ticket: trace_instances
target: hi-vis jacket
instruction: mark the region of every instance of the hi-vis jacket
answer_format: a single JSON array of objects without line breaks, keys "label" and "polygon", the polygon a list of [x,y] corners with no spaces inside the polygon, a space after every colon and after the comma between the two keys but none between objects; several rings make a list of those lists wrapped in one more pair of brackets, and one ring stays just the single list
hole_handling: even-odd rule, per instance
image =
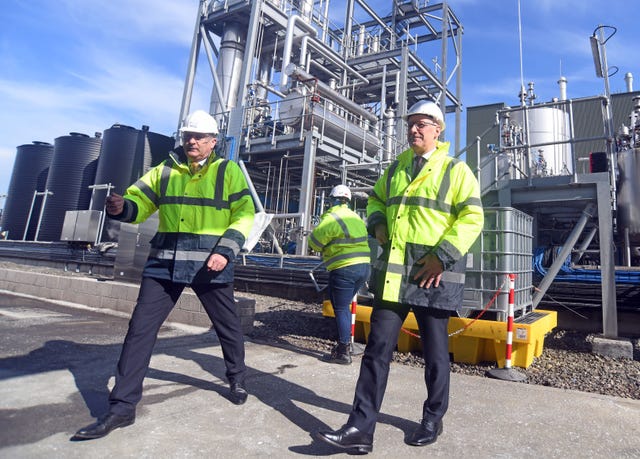
[{"label": "hi-vis jacket", "polygon": [[[367,223],[370,234],[375,235],[374,229],[377,224],[384,223],[388,227],[389,241],[383,248],[381,257],[373,263],[372,280],[375,295],[383,300],[416,306],[427,306],[440,309],[455,310],[461,307],[464,289],[466,253],[479,235],[483,227],[484,217],[477,180],[466,163],[448,156],[449,142],[438,142],[436,149],[415,179],[411,180],[413,149],[406,150],[386,169],[383,175],[376,183],[367,204]],[[421,266],[415,263],[428,253],[434,253],[443,264],[444,270],[439,287],[419,288],[413,277]]]},{"label": "hi-vis jacket", "polygon": [[[233,281],[233,262],[248,236],[254,221],[254,206],[245,177],[237,163],[217,157],[213,152],[200,171],[192,175],[185,158],[171,152],[169,158],[148,172],[126,190],[124,212],[115,218],[125,222],[140,223],[158,210],[159,224],[157,232],[151,241],[151,250],[142,276],[171,280],[182,283],[227,283]],[[206,263],[211,253],[219,253],[230,261],[221,272],[208,271]]]},{"label": "hi-vis jacket", "polygon": [[330,271],[347,266],[364,263],[370,264],[370,251],[366,226],[358,214],[354,212],[344,203],[330,208],[321,216],[321,221],[314,229],[309,239],[309,244],[313,249],[322,253],[322,257],[328,271]]}]

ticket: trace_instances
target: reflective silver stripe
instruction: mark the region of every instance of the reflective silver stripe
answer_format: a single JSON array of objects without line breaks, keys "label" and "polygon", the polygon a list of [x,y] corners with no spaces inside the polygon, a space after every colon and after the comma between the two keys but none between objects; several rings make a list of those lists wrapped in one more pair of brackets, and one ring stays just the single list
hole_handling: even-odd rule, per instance
[{"label": "reflective silver stripe", "polygon": [[[377,261],[374,264],[374,269],[384,270],[393,274],[398,274],[404,276],[408,276],[411,271],[411,267],[403,265],[388,263],[385,270],[385,262]],[[449,271],[444,271],[442,274],[441,281],[445,282],[461,284],[465,284],[465,274],[461,273],[457,273]]]},{"label": "reflective silver stripe", "polygon": [[218,243],[217,246],[219,247],[223,247],[228,248],[234,252],[234,253],[238,253],[239,252],[241,247],[240,246],[235,240],[227,238],[221,238]]},{"label": "reflective silver stripe", "polygon": [[358,238],[349,238],[335,239],[326,244],[325,247],[336,244],[355,244],[365,242],[368,240],[368,237],[362,237]]},{"label": "reflective silver stripe", "polygon": [[158,197],[154,191],[147,184],[141,180],[137,180],[134,185],[136,187],[158,208],[159,202]]},{"label": "reflective silver stripe", "polygon": [[456,159],[449,161],[445,169],[442,180],[439,187],[437,197],[437,202],[444,203],[447,194],[451,186],[451,171],[453,167],[456,163]]},{"label": "reflective silver stripe", "polygon": [[[229,202],[223,200],[224,192],[224,185],[225,183],[224,178],[226,169],[228,164],[228,160],[223,159],[221,163],[218,167],[214,192],[214,206],[219,210],[223,208],[230,208]],[[214,162],[218,162],[218,157],[210,165],[211,168]]]},{"label": "reflective silver stripe", "polygon": [[[395,160],[391,165],[388,170],[386,186],[386,192],[387,196],[386,205],[388,207],[391,205],[390,198],[392,180],[399,165],[399,160]],[[407,172],[410,176],[410,171],[408,168]]]},{"label": "reflective silver stripe", "polygon": [[438,210],[447,213],[451,213],[451,205],[444,202],[440,202],[435,199],[417,196],[408,196],[405,195],[401,196],[397,196],[389,199],[389,205],[401,205],[403,204],[416,207],[421,207]]},{"label": "reflective silver stripe", "polygon": [[334,218],[341,228],[345,237],[349,238],[349,232],[347,226],[344,222],[340,217],[339,215],[332,211],[330,215]]},{"label": "reflective silver stripe", "polygon": [[310,241],[313,242],[314,245],[318,247],[318,251],[322,251],[324,247],[316,237],[312,234],[310,237]]},{"label": "reflective silver stripe", "polygon": [[219,199],[200,198],[184,196],[165,196],[160,199],[160,204],[166,204],[187,205],[196,206],[211,207],[215,207],[219,209],[225,208],[229,208],[230,206],[229,202],[218,200]]},{"label": "reflective silver stripe", "polygon": [[[166,161],[164,167],[161,173],[160,188],[159,196],[161,200],[165,196],[166,196],[170,178],[172,168]],[[157,205],[159,208],[160,201]]]},{"label": "reflective silver stripe", "polygon": [[164,260],[172,260],[175,258],[176,261],[205,261],[210,257],[210,252],[181,251],[177,251],[166,249],[151,249],[149,256],[153,258]]},{"label": "reflective silver stripe", "polygon": [[365,257],[369,258],[370,254],[369,252],[353,252],[355,253],[344,254],[338,255],[333,257],[326,261],[325,262],[326,265],[329,266],[335,262],[347,259]]},{"label": "reflective silver stripe", "polygon": [[164,249],[159,249],[151,248],[149,253],[149,257],[153,258],[162,259],[173,259],[175,252],[174,250]]}]

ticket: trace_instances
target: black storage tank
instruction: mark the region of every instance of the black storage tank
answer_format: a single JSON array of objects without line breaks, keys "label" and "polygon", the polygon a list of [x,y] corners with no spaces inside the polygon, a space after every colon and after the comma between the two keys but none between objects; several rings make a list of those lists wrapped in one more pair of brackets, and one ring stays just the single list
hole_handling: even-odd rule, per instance
[{"label": "black storage tank", "polygon": [[[140,131],[132,127],[119,124],[115,124],[110,128],[104,131],[100,156],[98,163],[94,185],[96,186],[93,196],[91,210],[103,210],[107,191],[105,185],[112,185],[111,191],[122,195],[128,186],[132,184],[152,167],[168,157],[169,152],[174,146],[174,138],[148,131],[148,126],[143,126]],[[120,227],[119,222],[106,218],[101,241],[116,241]]]},{"label": "black storage tank", "polygon": [[33,240],[41,208],[42,196],[37,197],[33,202],[34,192],[41,192],[45,190],[48,175],[54,152],[54,146],[46,142],[35,141],[30,144],[21,145],[17,147],[15,160],[2,218],[1,226],[3,231],[7,231],[8,239],[17,240],[23,239],[31,205],[34,203],[28,230],[26,236],[26,240]]},{"label": "black storage tank", "polygon": [[91,197],[91,191],[89,187],[94,184],[97,163],[100,154],[101,140],[100,136],[92,137],[85,134],[72,132],[67,136],[58,137],[54,141],[54,152],[48,176],[46,188],[52,194],[47,197],[41,225],[37,239],[41,241],[59,241],[66,211],[84,210],[88,209]]}]

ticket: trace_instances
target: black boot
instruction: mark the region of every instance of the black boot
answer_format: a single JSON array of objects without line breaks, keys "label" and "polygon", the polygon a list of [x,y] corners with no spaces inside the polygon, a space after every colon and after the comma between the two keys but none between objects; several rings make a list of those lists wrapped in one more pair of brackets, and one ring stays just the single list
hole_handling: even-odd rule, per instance
[{"label": "black boot", "polygon": [[350,350],[350,343],[338,343],[333,349],[330,355],[326,360],[327,362],[340,364],[347,365],[351,364],[352,360]]}]

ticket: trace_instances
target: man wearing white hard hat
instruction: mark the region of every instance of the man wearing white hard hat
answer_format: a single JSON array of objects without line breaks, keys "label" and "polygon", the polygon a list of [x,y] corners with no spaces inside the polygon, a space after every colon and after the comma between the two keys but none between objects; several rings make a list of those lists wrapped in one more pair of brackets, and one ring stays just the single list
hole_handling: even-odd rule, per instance
[{"label": "man wearing white hard hat", "polygon": [[482,230],[484,218],[478,182],[467,164],[449,156],[449,142],[440,142],[439,137],[445,126],[443,112],[432,101],[420,101],[411,106],[404,118],[407,123],[409,148],[398,156],[376,183],[368,201],[367,224],[369,232],[382,245],[382,254],[373,263],[370,289],[375,293],[367,343],[362,360],[351,413],[346,423],[338,430],[317,432],[316,438],[351,453],[366,453],[372,451],[374,431],[387,383],[389,367],[402,325],[409,312],[413,311],[419,327],[425,368],[427,395],[422,407],[420,424],[404,441],[411,446],[423,446],[433,443],[443,431],[443,418],[448,408],[450,369],[448,346],[448,321],[452,313],[462,306],[466,254]]},{"label": "man wearing white hard hat", "polygon": [[366,227],[361,217],[347,206],[351,200],[351,190],[343,184],[334,186],[330,193],[331,206],[321,217],[319,224],[315,227],[309,239],[311,248],[321,253],[324,263],[329,274],[328,286],[330,298],[336,321],[338,336],[338,342],[326,359],[329,363],[348,364],[352,363],[351,334],[351,311],[350,306],[353,298],[368,279],[370,274],[370,252]]},{"label": "man wearing white hard hat", "polygon": [[151,249],[143,271],[139,296],[131,318],[117,367],[115,385],[109,396],[109,411],[95,423],[80,429],[72,440],[87,440],[103,437],[115,429],[134,424],[137,403],[141,400],[144,379],[159,330],[185,288],[189,285],[198,297],[212,322],[223,351],[226,373],[230,385],[229,400],[235,404],[243,404],[247,399],[244,339],[233,291],[233,262],[249,234],[254,220],[254,205],[245,177],[238,165],[217,155],[214,151],[218,129],[215,119],[205,111],[197,110],[188,116],[180,129],[182,147],[171,153],[167,159],[144,175],[127,189],[124,196],[113,194],[107,198],[106,209],[110,218],[136,224],[141,223],[157,211],[159,218],[158,230],[151,242]]}]

